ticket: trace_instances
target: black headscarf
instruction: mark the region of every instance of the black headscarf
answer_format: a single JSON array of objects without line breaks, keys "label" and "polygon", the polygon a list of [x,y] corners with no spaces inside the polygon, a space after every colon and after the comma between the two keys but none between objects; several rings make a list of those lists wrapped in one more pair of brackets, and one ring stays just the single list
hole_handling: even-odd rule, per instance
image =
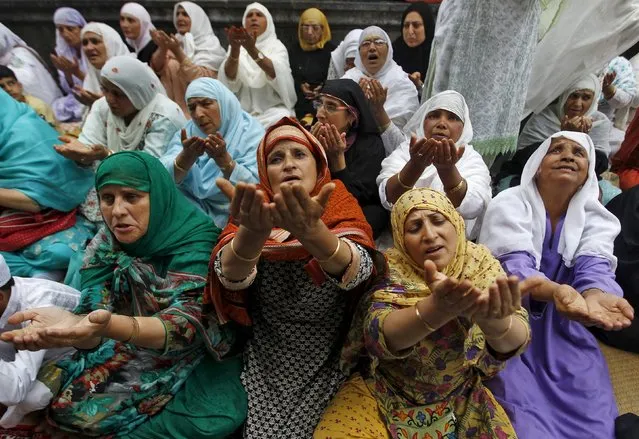
[{"label": "black headscarf", "polygon": [[[400,31],[400,35],[393,43],[394,59],[402,68],[406,73],[411,74],[417,71],[421,73],[422,80],[424,80],[428,68],[432,42],[434,37],[435,23],[429,6],[424,3],[416,3],[411,5],[404,11],[401,22]],[[417,12],[422,18],[425,30],[425,39],[423,43],[416,47],[412,48],[407,45],[404,40],[402,34],[404,22],[407,15],[411,12]]]},{"label": "black headscarf", "polygon": [[320,93],[339,99],[352,108],[357,114],[358,120],[347,134],[347,140],[351,139],[353,143],[345,153],[346,169],[336,172],[331,172],[331,176],[342,181],[346,187],[358,201],[369,223],[372,227],[376,239],[388,225],[389,212],[381,204],[376,179],[381,171],[381,164],[385,156],[385,151],[378,127],[368,101],[360,87],[357,83],[349,79],[327,80]]}]

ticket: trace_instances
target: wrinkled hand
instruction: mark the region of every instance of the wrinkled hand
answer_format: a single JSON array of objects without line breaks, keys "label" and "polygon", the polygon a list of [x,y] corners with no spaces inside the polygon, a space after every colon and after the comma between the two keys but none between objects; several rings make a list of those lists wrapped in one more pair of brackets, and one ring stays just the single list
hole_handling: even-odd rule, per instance
[{"label": "wrinkled hand", "polygon": [[528,293],[530,288],[526,285],[526,281],[522,282],[515,276],[499,277],[483,294],[485,298],[473,311],[471,315],[473,320],[478,323],[491,320],[501,320],[513,314],[521,308],[521,302],[522,296]]},{"label": "wrinkled hand", "polygon": [[424,169],[432,164],[436,150],[433,149],[433,142],[430,142],[425,138],[418,139],[413,133],[410,140],[409,147],[410,161],[418,165],[423,169]]},{"label": "wrinkled hand", "polygon": [[603,79],[602,86],[602,88],[605,88],[611,86],[613,82],[616,78],[616,74],[615,70],[610,72],[606,73]]},{"label": "wrinkled hand", "polygon": [[586,134],[590,132],[592,128],[592,118],[585,116],[578,116],[571,118],[564,116],[561,122],[561,129],[567,131],[573,131],[586,133]]},{"label": "wrinkled hand", "polygon": [[201,138],[197,136],[188,137],[185,129],[183,128],[181,131],[181,141],[183,148],[183,152],[189,159],[194,160],[201,156],[205,152],[206,148],[206,139]]},{"label": "wrinkled hand", "polygon": [[86,166],[90,165],[95,161],[105,159],[108,155],[108,150],[103,145],[86,145],[82,143],[76,138],[67,135],[58,137],[60,141],[64,142],[63,144],[53,145],[56,152],[68,159],[79,163]]},{"label": "wrinkled hand", "polygon": [[629,327],[634,317],[634,310],[627,300],[617,296],[600,291],[584,292],[584,299],[587,306],[589,319],[588,325],[596,326],[602,329],[610,331],[613,330],[618,330]]},{"label": "wrinkled hand", "polygon": [[[327,155],[330,156],[336,157],[344,154],[347,148],[346,141],[346,137],[345,133],[340,133],[336,126],[332,124],[322,124],[318,122],[313,126],[312,134],[319,140]],[[313,133],[314,130],[317,134]]]},{"label": "wrinkled hand", "polygon": [[71,347],[89,339],[99,337],[107,330],[111,317],[111,312],[104,310],[94,311],[85,316],[74,314],[61,308],[53,307],[48,307],[18,312],[11,316],[7,322],[16,325],[29,321],[31,322],[24,328],[3,333],[0,337],[3,341],[13,343],[17,349],[34,351],[58,347]]},{"label": "wrinkled hand", "polygon": [[262,190],[258,190],[256,185],[239,182],[234,188],[232,183],[226,179],[218,178],[215,183],[230,201],[230,216],[236,220],[238,224],[253,232],[260,234],[268,234],[274,226],[271,206],[266,201],[265,195]]},{"label": "wrinkled hand", "polygon": [[383,87],[379,81],[375,79],[361,78],[359,84],[363,91],[365,96],[369,102],[374,112],[378,112],[382,111],[387,98],[388,89]]},{"label": "wrinkled hand", "polygon": [[228,154],[227,153],[226,145],[225,141],[220,133],[216,133],[207,136],[205,140],[205,150],[209,157],[213,159],[217,162],[222,159],[226,159]]},{"label": "wrinkled hand", "polygon": [[156,44],[160,48],[164,50],[171,50],[174,54],[181,50],[181,43],[174,34],[169,35],[165,31],[161,30],[155,30],[151,31],[151,35],[152,39]]},{"label": "wrinkled hand", "polygon": [[444,314],[452,318],[460,316],[466,316],[483,306],[482,302],[487,300],[480,290],[472,285],[469,280],[458,281],[449,277],[438,271],[434,262],[428,259],[424,263],[424,278],[432,294],[433,305],[436,309],[438,313]]},{"label": "wrinkled hand", "polygon": [[59,70],[69,74],[73,74],[77,72],[79,67],[78,63],[76,59],[71,60],[61,55],[51,54],[50,57],[53,64],[55,68]]},{"label": "wrinkled hand", "polygon": [[589,313],[587,304],[582,295],[573,288],[571,286],[563,284],[558,286],[553,293],[553,298],[555,306],[560,314],[569,319],[577,321],[586,325],[590,325]]},{"label": "wrinkled hand", "polygon": [[421,73],[419,72],[413,72],[412,74],[408,75],[409,79],[413,82],[416,87],[416,88],[420,89],[423,87],[423,83],[421,77]]},{"label": "wrinkled hand", "polygon": [[432,162],[437,169],[448,169],[454,167],[461,157],[462,157],[466,147],[463,145],[457,148],[454,141],[451,139],[444,139],[440,141],[433,139],[428,139],[427,143],[431,145],[430,148],[433,157]]},{"label": "wrinkled hand", "polygon": [[94,93],[81,87],[76,85],[72,88],[72,93],[76,98],[79,102],[87,106],[90,106],[96,101],[102,97],[102,94]]},{"label": "wrinkled hand", "polygon": [[300,183],[280,185],[280,192],[274,196],[273,202],[269,207],[271,211],[275,225],[289,232],[298,239],[302,239],[317,230],[320,225],[322,216],[329,199],[335,188],[335,183],[329,183],[323,186],[318,195],[311,197]]}]

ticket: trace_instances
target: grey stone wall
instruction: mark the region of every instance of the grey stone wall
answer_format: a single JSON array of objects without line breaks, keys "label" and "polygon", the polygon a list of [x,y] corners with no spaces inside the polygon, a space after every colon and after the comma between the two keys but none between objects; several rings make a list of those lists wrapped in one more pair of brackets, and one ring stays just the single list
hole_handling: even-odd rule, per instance
[{"label": "grey stone wall", "polygon": [[[408,4],[401,1],[380,1],[334,0],[319,1],[303,0],[265,0],[261,2],[268,7],[274,18],[278,36],[287,46],[296,41],[296,29],[300,13],[310,7],[318,7],[324,11],[330,23],[334,41],[339,42],[349,30],[374,24],[383,28],[394,38],[399,35],[401,14]],[[81,11],[88,21],[102,21],[112,26],[119,31],[118,17],[120,8],[125,1],[101,0],[0,0],[0,21],[22,37],[26,42],[43,55],[51,52],[55,44],[55,31],[52,20],[54,9],[63,6],[73,7]],[[240,24],[244,9],[251,0],[195,0],[208,13],[214,30],[225,47],[227,42],[223,29],[230,24]],[[139,0],[148,10],[156,27],[170,31],[174,31],[172,16],[174,1],[162,0]]]}]

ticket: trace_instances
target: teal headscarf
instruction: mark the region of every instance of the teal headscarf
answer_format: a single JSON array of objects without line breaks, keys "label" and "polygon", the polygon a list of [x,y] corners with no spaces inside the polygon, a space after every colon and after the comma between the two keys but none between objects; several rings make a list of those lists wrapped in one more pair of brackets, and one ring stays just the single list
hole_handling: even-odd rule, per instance
[{"label": "teal headscarf", "polygon": [[[126,151],[111,155],[103,161],[96,172],[95,185],[98,192],[106,185],[119,185],[150,193],[150,213],[148,229],[145,235],[133,244],[118,243],[113,236],[112,240],[128,257],[136,257],[148,261],[159,258],[170,258],[168,270],[203,276],[207,274],[210,255],[220,230],[214,225],[213,221],[187,200],[178,190],[168,172],[159,160],[142,151]],[[113,273],[114,257],[112,245],[105,243],[104,248],[99,249],[89,267],[82,270],[82,289],[103,281],[106,274]]]},{"label": "teal headscarf", "polygon": [[54,150],[53,145],[59,142],[58,138],[59,134],[27,105],[17,101],[0,88],[0,188],[13,189],[21,192],[36,202],[42,207],[67,212],[73,209],[83,202],[91,186],[93,174],[91,170],[78,167],[74,162],[63,157]]}]

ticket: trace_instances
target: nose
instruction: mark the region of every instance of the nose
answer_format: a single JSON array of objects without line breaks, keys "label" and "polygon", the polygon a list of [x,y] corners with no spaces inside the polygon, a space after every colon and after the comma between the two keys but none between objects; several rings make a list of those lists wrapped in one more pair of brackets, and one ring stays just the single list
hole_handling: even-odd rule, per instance
[{"label": "nose", "polygon": [[436,239],[437,235],[434,229],[430,223],[426,221],[424,224],[422,234],[422,240],[425,242],[432,242]]},{"label": "nose", "polygon": [[114,200],[113,206],[112,209],[112,215],[115,217],[123,217],[126,213],[126,209],[124,208],[124,204],[122,198],[118,196],[116,196]]},{"label": "nose", "polygon": [[446,116],[445,115],[441,115],[437,120],[436,126],[439,128],[447,128],[448,126],[448,120]]},{"label": "nose", "polygon": [[194,115],[196,120],[199,120],[204,114],[203,108],[199,105],[196,105],[196,106],[193,112]]},{"label": "nose", "polygon": [[295,161],[290,153],[287,152],[284,157],[283,164],[283,169],[287,171],[292,171],[290,170],[296,169],[296,165]]}]

